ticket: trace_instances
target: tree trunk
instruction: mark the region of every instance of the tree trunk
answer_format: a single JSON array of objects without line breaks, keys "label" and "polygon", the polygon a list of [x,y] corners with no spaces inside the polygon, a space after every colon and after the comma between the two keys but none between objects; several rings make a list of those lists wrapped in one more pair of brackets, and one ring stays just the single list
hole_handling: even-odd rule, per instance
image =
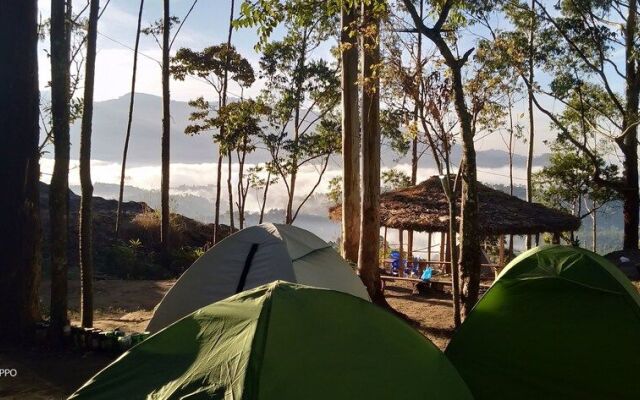
[{"label": "tree trunk", "polygon": [[229,200],[229,218],[231,233],[235,229],[234,222],[234,214],[233,197],[232,174],[232,154],[230,148],[227,152],[228,166],[227,175],[228,202]]},{"label": "tree trunk", "polygon": [[131,88],[128,116],[127,128],[125,138],[122,160],[119,193],[116,219],[115,236],[118,240],[120,228],[120,222],[122,211],[121,209],[122,205],[125,180],[126,164],[129,144],[131,131],[134,106],[138,53],[141,30],[142,17],[144,2],[144,0],[140,0],[135,43],[134,48]]},{"label": "tree trunk", "polygon": [[92,203],[93,189],[90,166],[91,158],[91,144],[95,71],[97,36],[97,28],[99,8],[99,0],[91,0],[87,37],[86,66],[80,141],[80,178],[82,191],[79,220],[79,252],[80,258],[79,263],[81,279],[81,310],[80,314],[82,327],[88,328],[93,326],[93,265],[92,242]]},{"label": "tree trunk", "polygon": [[469,313],[477,301],[479,294],[481,264],[480,259],[480,236],[478,224],[478,208],[477,185],[476,156],[471,117],[467,109],[464,96],[464,89],[461,72],[461,66],[457,63],[449,66],[452,71],[452,79],[455,107],[459,118],[462,134],[463,156],[461,174],[463,182],[462,191],[461,223],[460,232],[461,237],[460,252],[460,263],[462,267],[464,284],[464,308],[465,316]]},{"label": "tree trunk", "polygon": [[162,94],[163,112],[161,150],[162,155],[161,188],[161,242],[162,262],[165,269],[170,267],[169,249],[170,241],[170,220],[169,197],[170,175],[170,103],[169,70],[170,13],[170,0],[163,0],[163,19],[162,72]]},{"label": "tree trunk", "polygon": [[[532,202],[533,193],[532,180],[532,171],[534,144],[534,134],[535,130],[534,125],[533,102],[533,87],[528,84],[528,102],[529,130],[528,153],[526,168],[526,196],[528,202]],[[535,22],[535,0],[531,0],[531,25],[529,35],[528,78],[532,85],[534,81],[534,44]],[[526,246],[528,250],[532,247],[532,235],[526,235]]]},{"label": "tree trunk", "polygon": [[362,72],[365,83],[362,95],[362,198],[360,238],[358,264],[358,270],[373,302],[382,305],[386,305],[382,288],[379,269],[380,213],[379,207],[380,195],[380,167],[379,80],[374,72],[374,67],[380,62],[379,35],[379,20],[374,16],[373,4],[364,3],[362,5],[362,15],[363,25],[367,27],[372,26],[376,33],[374,38],[371,34],[363,36]]},{"label": "tree trunk", "polygon": [[[232,164],[232,150],[230,146],[227,150],[228,162],[228,173],[227,182],[229,201],[230,234],[234,229],[234,219],[232,186],[231,182]],[[225,66],[223,78],[222,101],[221,107],[225,107],[227,104],[228,80],[229,59],[227,55],[225,59]],[[230,7],[230,13],[228,30],[227,41],[227,49],[231,49],[231,44],[233,29],[233,20],[235,0],[231,0]],[[224,140],[225,127],[223,125],[220,130]]]},{"label": "tree trunk", "polygon": [[623,202],[624,236],[623,248],[627,250],[638,249],[638,243],[639,237],[638,232],[640,199],[638,183],[638,175],[637,126],[639,119],[638,111],[640,92],[640,75],[638,70],[636,45],[638,29],[637,24],[637,2],[629,2],[627,22],[625,31],[626,63],[626,89],[625,93],[626,103],[626,111],[623,121],[623,142],[619,144],[624,155],[623,168],[624,189],[622,193]]},{"label": "tree trunk", "polygon": [[357,12],[355,7],[349,8],[343,7],[341,15],[341,43],[343,48],[341,61],[342,73],[342,145],[343,167],[342,216],[342,242],[341,247],[343,256],[347,261],[356,264],[358,260],[358,254],[360,231],[360,140],[358,110],[358,48],[356,32]]},{"label": "tree trunk", "polygon": [[217,167],[216,192],[215,205],[214,228],[214,233],[213,244],[217,243],[221,238],[220,229],[220,223],[219,219],[220,213],[221,191],[222,183],[221,185],[222,173],[222,165],[223,157],[222,152],[219,148]]},{"label": "tree trunk", "polygon": [[263,192],[263,199],[260,211],[259,224],[262,224],[263,222],[264,215],[266,204],[271,178],[271,171],[269,170],[267,175],[267,179],[265,184],[265,188]]},{"label": "tree trunk", "polygon": [[[289,196],[287,204],[285,219],[285,224],[292,224],[294,217],[293,203],[295,198],[295,192],[297,179],[298,165],[298,148],[300,137],[300,133],[301,117],[300,112],[303,100],[302,95],[302,89],[303,82],[297,79],[296,84],[294,118],[294,147],[293,145],[294,150],[291,156],[291,168],[289,188]],[[297,69],[301,72],[304,68],[307,54],[307,35],[305,30],[301,46]]]},{"label": "tree trunk", "polygon": [[5,233],[0,241],[0,253],[2,257],[0,264],[0,319],[0,339],[15,343],[26,341],[32,338],[35,322],[41,319],[38,300],[38,290],[40,277],[41,243],[38,182],[39,178],[39,104],[37,48],[38,41],[37,0],[23,0],[5,3],[0,14],[0,51],[6,59],[11,61],[0,64],[0,75],[4,77],[0,82],[0,130],[0,136],[3,144],[0,148],[0,176],[2,187],[8,188],[0,199],[0,223]]},{"label": "tree trunk", "polygon": [[592,250],[593,252],[597,252],[597,214],[598,210],[597,209],[596,203],[597,202],[593,201],[592,206],[592,216],[591,214],[592,222]]},{"label": "tree trunk", "polygon": [[70,34],[71,26],[66,22],[71,13],[71,2],[63,0],[51,0],[51,33],[50,37],[51,45],[50,57],[51,61],[51,109],[55,159],[49,192],[50,232],[51,278],[51,293],[50,316],[52,340],[56,344],[61,338],[64,328],[68,323],[67,310],[68,306],[67,289],[68,261],[67,247],[68,237],[68,215],[69,189],[68,180],[70,153],[69,123],[70,113],[69,103],[70,83]]},{"label": "tree trunk", "polygon": [[[461,324],[460,295],[460,282],[458,262],[458,256],[456,240],[455,218],[450,218],[448,227],[449,231],[449,236],[451,245],[449,249],[450,253],[451,264],[452,296],[454,320],[455,327],[458,328]],[[452,193],[452,197],[448,200],[449,206],[449,215],[453,216],[457,215],[457,210],[455,202],[455,194]]]}]

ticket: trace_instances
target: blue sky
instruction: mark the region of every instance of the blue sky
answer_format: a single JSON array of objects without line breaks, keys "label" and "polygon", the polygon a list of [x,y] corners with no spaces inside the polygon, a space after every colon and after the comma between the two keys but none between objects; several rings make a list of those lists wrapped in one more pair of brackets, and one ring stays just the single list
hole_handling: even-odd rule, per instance
[{"label": "blue sky", "polygon": [[[133,53],[132,49],[134,45],[139,1],[135,0],[111,0],[99,23],[99,28],[95,99],[99,101],[120,97],[130,91],[130,84]],[[199,49],[212,45],[226,42],[229,22],[230,0],[199,0],[181,30],[172,47],[172,53],[183,47]],[[155,60],[161,60],[161,52],[153,38],[142,36],[140,46],[141,57],[139,56],[137,92],[161,95],[160,66]],[[171,81],[171,99],[184,101],[203,95],[212,97],[211,88],[195,79],[190,78],[183,82]],[[255,29],[234,29],[232,41],[240,53],[249,60],[257,71],[259,55],[253,48],[256,42]],[[158,0],[147,0],[144,5],[143,20],[143,27],[162,17],[162,2]],[[49,63],[44,52],[49,46],[48,42],[41,42],[40,47],[40,88],[44,88],[50,76]],[[171,0],[171,14],[183,19],[194,0]],[[41,19],[49,18],[50,10],[50,0],[39,0]],[[244,91],[245,95],[251,96],[259,91],[262,85],[259,81],[250,89]],[[85,0],[74,1],[74,9],[79,12],[86,4]],[[329,45],[320,49],[323,56],[328,56]],[[235,15],[238,15],[240,0],[236,0]],[[240,92],[239,88],[230,87],[231,94]],[[106,5],[106,0],[101,0],[102,6]]]}]

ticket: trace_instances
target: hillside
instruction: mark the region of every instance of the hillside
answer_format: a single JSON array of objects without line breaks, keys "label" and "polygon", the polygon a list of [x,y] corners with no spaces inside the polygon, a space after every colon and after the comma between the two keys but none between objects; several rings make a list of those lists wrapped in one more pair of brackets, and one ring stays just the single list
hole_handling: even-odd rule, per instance
[{"label": "hillside", "polygon": [[[160,242],[158,213],[145,203],[131,201],[123,203],[122,224],[120,240],[115,241],[114,236],[117,201],[94,196],[93,201],[93,245],[97,276],[136,278],[158,278],[175,276],[188,267],[208,244],[213,236],[213,224],[205,224],[179,214],[171,214],[171,247],[172,265],[169,271],[160,267],[158,256]],[[78,272],[78,221],[80,202],[80,196],[70,191],[69,196],[70,217],[69,222],[69,254],[70,272],[72,276]],[[49,276],[49,255],[48,246],[50,227],[48,199],[49,185],[40,183],[40,200],[43,234],[43,255],[44,275]],[[228,226],[223,226],[223,236],[228,235]]]}]

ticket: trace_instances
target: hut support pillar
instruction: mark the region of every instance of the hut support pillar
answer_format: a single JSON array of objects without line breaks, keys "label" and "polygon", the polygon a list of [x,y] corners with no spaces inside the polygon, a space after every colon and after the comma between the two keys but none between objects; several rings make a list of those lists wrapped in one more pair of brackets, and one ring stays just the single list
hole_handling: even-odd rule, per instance
[{"label": "hut support pillar", "polygon": [[444,262],[444,251],[445,241],[444,232],[441,232],[440,235],[440,241],[439,256],[439,260],[440,262]]},{"label": "hut support pillar", "polygon": [[404,243],[403,237],[404,235],[404,231],[400,229],[398,232],[399,232],[399,250],[400,256],[399,261],[398,276],[402,277],[403,275],[404,277],[404,259],[403,255]]},{"label": "hut support pillar", "polygon": [[[383,257],[385,261],[388,256],[388,250],[387,233],[388,229],[385,225],[384,229],[383,238]],[[383,263],[384,265],[384,260]]]},{"label": "hut support pillar", "polygon": [[431,260],[431,253],[432,237],[432,233],[430,232],[428,233],[427,246],[427,261],[430,262]]},{"label": "hut support pillar", "polygon": [[541,245],[540,244],[540,233],[536,233],[535,238],[536,247],[537,246]]},{"label": "hut support pillar", "polygon": [[504,268],[505,262],[505,236],[500,234],[499,239],[499,255],[498,268],[496,268],[495,272],[496,278],[501,270]]},{"label": "hut support pillar", "polygon": [[508,256],[509,258],[513,258],[514,242],[514,235],[512,234],[510,235],[509,236],[509,243]]},{"label": "hut support pillar", "polygon": [[446,239],[445,252],[445,257],[444,255],[445,261],[449,263],[445,265],[445,272],[447,273],[451,273],[451,246],[456,244],[452,244],[450,235],[448,233],[446,234],[445,235]]}]

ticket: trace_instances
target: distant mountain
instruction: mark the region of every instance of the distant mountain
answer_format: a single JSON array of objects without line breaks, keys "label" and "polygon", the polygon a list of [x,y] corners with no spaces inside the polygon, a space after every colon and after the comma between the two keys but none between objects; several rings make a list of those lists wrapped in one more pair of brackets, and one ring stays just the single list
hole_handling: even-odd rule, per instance
[{"label": "distant mountain", "polygon": [[[135,99],[135,107],[128,161],[130,166],[141,165],[158,165],[160,161],[160,140],[162,116],[161,98],[151,94],[137,93]],[[94,115],[92,145],[92,159],[110,162],[121,162],[129,105],[129,93],[118,98],[94,103]],[[190,136],[184,134],[184,129],[189,123],[190,107],[187,102],[171,101],[172,122],[171,127],[171,163],[197,163],[214,162],[217,158],[217,146],[212,139],[212,133]],[[508,152],[496,149],[477,151],[478,168],[496,168],[508,166]],[[409,163],[409,157],[399,158],[388,149],[383,149],[382,160],[384,165],[391,165],[399,163]],[[79,148],[80,121],[76,121],[71,128],[72,158],[78,154]],[[269,159],[269,155],[262,149],[248,157],[248,163],[263,162]],[[525,167],[526,157],[517,153],[514,157],[514,168]],[[548,159],[548,154],[542,154],[534,158],[534,166],[544,165]],[[461,158],[461,149],[457,145],[453,150],[452,159],[454,164],[458,164]],[[423,167],[434,167],[429,155],[424,156]],[[49,96],[48,92],[42,92],[43,101],[47,101]]]}]

